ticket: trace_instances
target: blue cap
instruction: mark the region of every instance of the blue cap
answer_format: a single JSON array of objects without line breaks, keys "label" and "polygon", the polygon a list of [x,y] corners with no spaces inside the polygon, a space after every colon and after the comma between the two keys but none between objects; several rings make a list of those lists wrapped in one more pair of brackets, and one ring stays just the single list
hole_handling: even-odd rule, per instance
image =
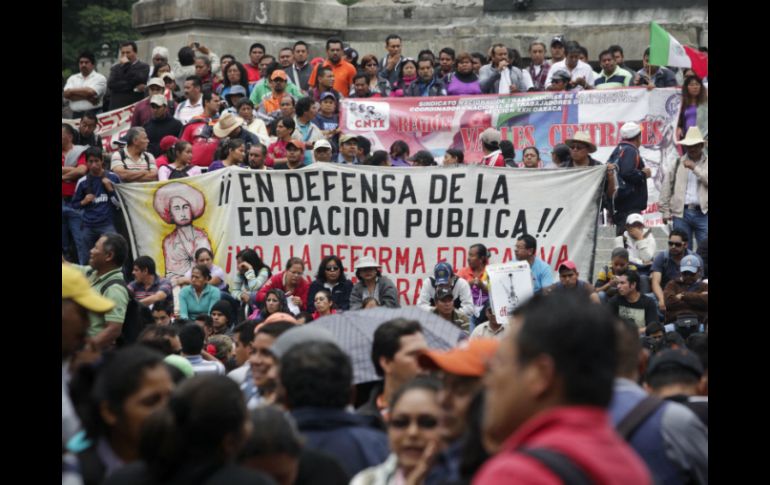
[{"label": "blue cap", "polygon": [[697,256],[693,255],[688,255],[683,257],[680,263],[680,272],[686,272],[697,273],[701,266],[701,261]]},{"label": "blue cap", "polygon": [[444,285],[449,283],[449,281],[453,274],[452,268],[450,264],[445,262],[441,262],[436,265],[434,269],[434,275],[437,285]]}]

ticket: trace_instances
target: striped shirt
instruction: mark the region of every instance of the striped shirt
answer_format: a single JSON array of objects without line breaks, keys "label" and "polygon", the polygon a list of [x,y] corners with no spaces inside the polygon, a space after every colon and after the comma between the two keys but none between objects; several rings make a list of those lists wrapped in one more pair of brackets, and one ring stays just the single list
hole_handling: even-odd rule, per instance
[{"label": "striped shirt", "polygon": [[630,86],[633,76],[631,73],[617,66],[615,70],[612,74],[608,75],[602,70],[596,78],[594,84],[597,89],[610,89]]},{"label": "striped shirt", "polygon": [[211,361],[205,360],[199,355],[195,355],[193,356],[185,356],[192,365],[195,375],[205,375],[209,374],[218,375],[225,375],[225,366],[218,361]]}]

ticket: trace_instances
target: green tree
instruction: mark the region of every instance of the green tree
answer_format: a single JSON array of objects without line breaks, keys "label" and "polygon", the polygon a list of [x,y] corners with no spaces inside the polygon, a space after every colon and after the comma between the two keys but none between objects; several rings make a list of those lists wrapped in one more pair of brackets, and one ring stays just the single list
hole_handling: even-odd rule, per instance
[{"label": "green tree", "polygon": [[65,78],[77,70],[77,55],[84,50],[89,50],[98,56],[101,49],[102,44],[108,43],[111,55],[116,54],[120,42],[124,40],[137,40],[141,35],[131,27],[131,7],[136,0],[62,0],[62,74]]}]

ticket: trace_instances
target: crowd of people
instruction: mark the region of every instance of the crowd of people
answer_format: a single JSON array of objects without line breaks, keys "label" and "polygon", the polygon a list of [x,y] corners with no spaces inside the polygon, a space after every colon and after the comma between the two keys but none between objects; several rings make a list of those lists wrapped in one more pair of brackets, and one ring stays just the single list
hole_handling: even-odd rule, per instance
[{"label": "crowd of people", "polygon": [[[126,42],[108,80],[94,71],[93,54],[80,55],[79,70],[62,89],[79,124],[62,123],[62,483],[152,483],[409,484],[502,483],[514,480],[542,483],[708,483],[708,231],[707,82],[693,73],[649,65],[647,50],[641,71],[627,69],[619,45],[600,52],[598,74],[590,67],[584,46],[554,36],[547,61],[545,42],[532,42],[526,68],[518,51],[496,43],[487,54],[421,51],[416,60],[402,56],[402,38],[393,34],[385,40],[386,54],[361,56],[337,38],[326,41],[326,59],[310,59],[305,41],[280,50],[277,59],[256,42],[243,63],[197,44],[182,47],[173,63],[164,47],[154,49],[151,66],[137,60],[136,43]],[[518,92],[677,86],[682,86],[682,108],[676,138],[682,154],[663,178],[659,207],[665,223],[672,222],[666,248],[658,248],[642,213],[647,207],[647,179],[652,175],[640,154],[641,127],[632,121],[621,126],[619,144],[609,159],[602,194],[617,234],[611,258],[592,282],[583,280],[574,261],[562,261],[555,271],[538,256],[537,238],[522,234],[514,242],[515,260],[529,262],[535,295],[502,318],[490,301],[489,252],[481,242],[470,246],[464,268],[441,261],[424,278],[416,305],[422,318],[394,318],[378,325],[367,350],[379,380],[356,382],[355,355],[321,323],[346,314],[366,323],[373,308],[401,308],[397,287],[378,261],[366,256],[347,269],[336,254],[323,258],[315,275],[307,275],[304,260],[292,257],[276,272],[250,247],[238,252],[233,278],[214,262],[214,253],[189,222],[200,215],[194,196],[156,196],[164,221],[178,228],[161,243],[170,250],[188,240],[198,249],[160,276],[151,256],[131,254],[114,185],[189,177],[234,165],[259,170],[290,170],[324,162],[404,167],[437,165],[429,151],[412,154],[403,139],[372,153],[369,139],[344,133],[338,122],[342,98],[507,94]],[[485,157],[470,162],[455,146],[447,150],[443,165],[474,163],[513,168],[583,167],[601,164],[589,155],[598,149],[588,133],[578,132],[544,160],[536,147],[526,148],[518,162],[512,144],[491,127],[480,135]],[[109,155],[101,144],[96,114],[136,103],[131,128]],[[430,347],[431,317],[458,330],[460,338],[445,349]]]}]

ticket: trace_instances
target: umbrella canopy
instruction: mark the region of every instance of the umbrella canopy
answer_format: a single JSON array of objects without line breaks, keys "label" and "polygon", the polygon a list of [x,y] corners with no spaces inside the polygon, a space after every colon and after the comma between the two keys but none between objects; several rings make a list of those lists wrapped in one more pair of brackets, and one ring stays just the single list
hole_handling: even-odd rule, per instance
[{"label": "umbrella canopy", "polygon": [[323,317],[311,323],[325,328],[332,332],[339,347],[348,354],[352,362],[354,373],[354,384],[382,379],[376,373],[371,357],[372,345],[375,331],[383,323],[398,318],[416,320],[421,324],[428,348],[445,350],[455,347],[457,343],[467,338],[466,334],[459,328],[452,323],[434,314],[421,309],[415,306],[395,309],[381,308],[344,312]]}]

